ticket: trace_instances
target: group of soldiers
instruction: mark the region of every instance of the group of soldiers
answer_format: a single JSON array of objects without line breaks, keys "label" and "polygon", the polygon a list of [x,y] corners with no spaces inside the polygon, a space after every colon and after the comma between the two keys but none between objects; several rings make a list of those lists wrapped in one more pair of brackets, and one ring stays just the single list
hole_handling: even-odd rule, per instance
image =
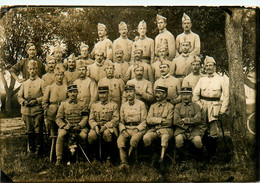
[{"label": "group of soldiers", "polygon": [[[51,136],[57,136],[56,146],[57,166],[62,162],[65,137],[73,131],[77,131],[79,142],[83,148],[98,143],[98,139],[102,139],[106,143],[107,160],[113,154],[111,146],[116,138],[122,167],[128,166],[127,157],[131,156],[141,140],[146,148],[152,147],[156,139],[161,139],[161,154],[158,162],[163,162],[166,150],[171,139],[175,139],[176,148],[181,148],[186,140],[191,141],[197,150],[201,150],[203,146],[202,139],[206,132],[208,140],[206,145],[209,153],[213,155],[216,151],[217,129],[218,131],[217,121],[226,114],[229,98],[228,85],[225,79],[216,73],[216,63],[213,57],[206,56],[204,63],[204,73],[202,72],[200,54],[200,37],[191,31],[192,24],[189,16],[184,13],[182,19],[182,25],[184,32],[175,38],[166,28],[166,18],[160,15],[156,17],[159,33],[154,40],[146,36],[147,26],[144,20],[138,24],[138,35],[133,43],[127,36],[128,31],[126,23],[120,21],[119,28],[120,37],[112,43],[107,37],[107,29],[104,24],[98,23],[98,32],[99,40],[95,45],[91,53],[89,55],[89,46],[84,43],[80,45],[80,56],[76,57],[72,53],[68,58],[63,59],[64,51],[58,44],[51,54],[46,56],[46,67],[37,57],[36,47],[33,43],[29,43],[25,46],[29,58],[22,59],[10,69],[12,76],[22,85],[18,95],[18,100],[21,105],[22,118],[25,122],[28,135],[30,153],[36,153],[40,155],[43,151],[43,130],[46,123]],[[22,78],[18,77],[19,72],[22,72]]]}]

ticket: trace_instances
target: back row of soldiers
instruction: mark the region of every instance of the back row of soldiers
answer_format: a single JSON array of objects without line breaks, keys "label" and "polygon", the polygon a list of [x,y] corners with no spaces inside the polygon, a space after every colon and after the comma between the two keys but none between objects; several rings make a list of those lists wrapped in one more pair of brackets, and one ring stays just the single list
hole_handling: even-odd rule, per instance
[{"label": "back row of soldiers", "polygon": [[[120,37],[112,43],[106,36],[106,27],[102,24],[98,24],[98,32],[100,39],[90,55],[94,55],[95,61],[88,58],[88,46],[83,43],[81,45],[81,56],[76,58],[73,53],[66,61],[62,61],[62,52],[61,47],[57,46],[54,52],[54,56],[48,55],[46,59],[48,72],[44,75],[45,69],[43,63],[35,58],[36,54],[35,44],[28,43],[26,48],[29,58],[19,62],[10,69],[11,74],[18,81],[23,83],[18,96],[18,100],[22,106],[21,110],[27,129],[31,152],[41,153],[44,115],[51,130],[51,135],[56,135],[58,127],[59,131],[56,145],[57,163],[58,165],[62,157],[64,135],[72,128],[80,131],[79,136],[84,147],[86,143],[92,144],[96,141],[99,135],[103,134],[103,138],[106,142],[111,143],[113,135],[118,136],[117,143],[119,149],[122,165],[126,165],[126,158],[125,143],[130,140],[129,156],[143,137],[144,146],[150,146],[153,140],[160,137],[162,147],[160,161],[163,161],[164,155],[170,139],[175,136],[176,146],[180,148],[185,139],[191,140],[198,149],[202,147],[201,138],[208,126],[209,140],[211,154],[214,154],[216,148],[217,128],[217,119],[226,113],[228,102],[228,86],[224,78],[215,73],[216,63],[212,57],[206,57],[204,61],[206,76],[201,76],[201,60],[197,55],[200,49],[198,35],[191,32],[191,22],[189,17],[184,13],[183,20],[184,33],[178,36],[176,40],[176,53],[173,35],[166,30],[166,18],[157,14],[157,22],[160,33],[155,40],[155,46],[152,39],[145,37],[146,29],[145,21],[141,21],[138,27],[139,37],[134,43],[127,39],[127,24],[120,22],[119,27]],[[17,71],[23,71],[23,80],[17,77]],[[156,51],[156,60],[153,52],[154,46]],[[193,103],[191,100],[193,92]],[[175,124],[175,131],[172,129]],[[174,58],[175,54],[179,56]]]}]

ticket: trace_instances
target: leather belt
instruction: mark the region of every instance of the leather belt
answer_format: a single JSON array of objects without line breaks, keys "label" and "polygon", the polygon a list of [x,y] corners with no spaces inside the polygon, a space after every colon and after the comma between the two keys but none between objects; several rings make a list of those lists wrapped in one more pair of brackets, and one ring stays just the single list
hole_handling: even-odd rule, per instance
[{"label": "leather belt", "polygon": [[136,122],[130,122],[125,124],[127,125],[125,126],[136,126],[140,125]]},{"label": "leather belt", "polygon": [[201,99],[208,101],[218,101],[221,99],[218,97],[208,97],[200,96],[200,100]]}]

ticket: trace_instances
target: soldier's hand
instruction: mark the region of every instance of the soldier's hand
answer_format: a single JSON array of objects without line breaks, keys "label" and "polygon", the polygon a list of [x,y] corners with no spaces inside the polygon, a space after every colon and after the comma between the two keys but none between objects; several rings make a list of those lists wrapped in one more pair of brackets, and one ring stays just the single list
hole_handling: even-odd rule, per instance
[{"label": "soldier's hand", "polygon": [[103,125],[100,130],[100,133],[103,133],[106,129],[105,125],[104,127]]},{"label": "soldier's hand", "polygon": [[29,103],[29,105],[33,106],[37,104],[37,100],[31,100]]},{"label": "soldier's hand", "polygon": [[70,124],[67,124],[66,127],[65,125],[63,129],[68,130],[70,129]]},{"label": "soldier's hand", "polygon": [[138,133],[139,131],[136,127],[134,130],[134,134]]},{"label": "soldier's hand", "polygon": [[190,119],[188,118],[183,118],[184,125],[185,124],[190,124]]},{"label": "soldier's hand", "polygon": [[72,129],[75,130],[79,131],[81,128],[79,125],[76,126]]},{"label": "soldier's hand", "polygon": [[120,133],[122,133],[122,135],[126,138],[130,137],[129,136],[128,132],[125,130],[124,130]]},{"label": "soldier's hand", "polygon": [[23,103],[23,106],[27,106],[28,105],[28,101],[26,99]]},{"label": "soldier's hand", "polygon": [[95,131],[98,136],[100,133],[98,126],[95,126]]}]

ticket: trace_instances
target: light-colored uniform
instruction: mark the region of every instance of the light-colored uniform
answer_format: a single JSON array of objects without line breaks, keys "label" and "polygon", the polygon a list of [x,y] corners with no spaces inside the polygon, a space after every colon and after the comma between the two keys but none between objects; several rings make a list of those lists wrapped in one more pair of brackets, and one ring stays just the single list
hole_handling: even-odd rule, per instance
[{"label": "light-colored uniform", "polygon": [[[127,38],[125,39],[121,37],[123,36],[120,36],[120,37],[115,40],[114,39],[113,46],[113,57],[115,58],[115,53],[116,47],[120,47],[123,51],[124,55],[123,56],[123,60],[127,62],[130,62],[131,58],[132,49],[133,41],[132,41]],[[115,59],[114,60],[115,63]]]},{"label": "light-colored uniform", "polygon": [[167,99],[172,99],[176,100],[177,103],[181,101],[181,96],[179,94],[181,86],[181,85],[180,81],[176,78],[172,76],[169,75],[169,74],[164,77],[165,76],[161,76],[158,80],[155,81],[154,86],[154,90],[155,90],[157,86],[164,86],[168,88],[168,92]]},{"label": "light-colored uniform", "polygon": [[114,102],[117,103],[117,104],[120,109],[121,103],[121,101],[124,90],[124,85],[125,85],[123,80],[122,79],[118,79],[113,77],[114,78],[110,78],[104,77],[106,78],[102,78],[98,83],[98,86],[108,86],[109,88],[109,100]]},{"label": "light-colored uniform", "polygon": [[75,69],[74,71],[70,71],[68,68],[68,70],[64,72],[64,78],[66,79],[64,79],[67,83],[68,86],[72,84],[73,84],[73,82],[79,78],[79,75],[77,70]]},{"label": "light-colored uniform", "polygon": [[[145,133],[146,131],[146,122],[147,112],[145,104],[141,101],[137,99],[134,99],[134,104],[133,102],[130,106],[129,102],[126,102],[122,104],[120,111],[120,119],[119,128],[120,134],[117,140],[118,149],[119,148],[124,148],[126,147],[126,143],[130,138],[130,143],[131,147],[135,147],[136,148],[139,142]],[[126,132],[130,135],[129,138],[124,137],[121,132],[124,130],[126,130]],[[136,128],[140,131],[135,134],[134,133],[134,129],[136,129]]]},{"label": "light-colored uniform", "polygon": [[88,131],[87,126],[86,128],[88,117],[88,110],[85,105],[83,101],[78,99],[74,101],[69,100],[71,99],[66,99],[68,100],[61,102],[61,104],[59,107],[57,115],[56,122],[59,127],[57,140],[56,147],[56,153],[57,159],[62,159],[64,138],[69,132],[66,130],[62,128],[68,124],[72,125],[70,126],[78,125],[81,127],[79,135],[78,136],[80,141],[84,146],[86,143]]},{"label": "light-colored uniform", "polygon": [[[34,80],[28,79],[24,82],[22,84],[18,94],[18,101],[21,105],[21,109],[22,117],[25,123],[27,132],[30,133],[42,133],[43,131],[43,122],[44,124],[43,115],[42,101],[43,93],[43,81],[37,75]],[[29,101],[34,99],[38,101],[37,102],[34,106],[25,106],[24,103],[26,100]]]},{"label": "light-colored uniform", "polygon": [[[77,66],[78,61],[82,60],[86,62],[84,64],[87,66],[93,64],[95,61],[89,58],[85,59],[85,57],[84,59],[81,55],[77,57],[76,60],[76,64]],[[76,67],[76,68],[77,68],[78,67]]]},{"label": "light-colored uniform", "polygon": [[45,88],[49,85],[53,84],[55,81],[55,76],[54,72],[49,72],[47,73],[42,76],[43,84],[43,88],[45,91]]},{"label": "light-colored uniform", "polygon": [[153,63],[151,67],[154,75],[154,81],[155,81],[161,77],[160,66],[162,62],[165,63],[167,63],[170,67],[170,71],[171,69],[171,64],[172,62],[166,59],[165,59],[161,61],[157,60]]},{"label": "light-colored uniform", "polygon": [[[160,33],[156,36],[155,41],[155,50],[157,50],[160,46],[161,45],[165,45],[168,49],[168,60],[173,60],[173,59],[175,56],[175,51],[176,53],[175,46],[175,39],[173,35],[165,28],[164,30],[158,32]],[[157,52],[156,54],[158,54]]]},{"label": "light-colored uniform", "polygon": [[[135,88],[141,90],[142,92],[142,94],[136,94],[136,98],[144,102],[147,108],[149,107],[152,102],[154,98],[153,96],[153,92],[152,83],[149,81],[143,78],[142,80],[138,80],[135,78],[136,79],[129,80],[126,85],[135,85]],[[122,100],[122,104],[123,103],[127,101],[126,97],[126,93],[124,92]]]},{"label": "light-colored uniform", "polygon": [[130,66],[128,62],[124,61],[121,63],[119,63],[115,61],[114,63],[115,71],[114,69],[114,74],[115,78],[116,78],[120,79],[119,78],[123,79],[124,82],[126,82],[126,75],[127,71]]},{"label": "light-colored uniform", "polygon": [[200,53],[200,38],[198,34],[194,33],[191,30],[189,34],[187,34],[183,33],[178,35],[176,39],[176,57],[182,53],[181,48],[181,44],[182,42],[186,42],[189,41],[191,46],[189,51],[191,55],[199,55]]},{"label": "light-colored uniform", "polygon": [[94,58],[95,54],[95,51],[98,50],[100,51],[98,52],[102,52],[104,53],[104,57],[107,59],[112,61],[113,55],[112,41],[106,37],[104,38],[103,39],[98,41],[95,45],[90,55],[91,55],[91,58]]},{"label": "light-colored uniform", "polygon": [[196,102],[201,105],[202,109],[202,117],[205,121],[208,117],[209,133],[210,137],[217,137],[217,125],[216,120],[218,120],[219,119],[212,116],[218,116],[219,113],[226,113],[228,107],[229,101],[229,87],[227,82],[224,77],[221,76],[214,72],[213,77],[211,77],[205,76],[200,78],[193,92],[193,101]]},{"label": "light-colored uniform", "polygon": [[152,83],[154,82],[152,68],[151,70],[151,66],[144,62],[140,61],[135,61],[128,69],[125,77],[126,77],[127,82],[128,80],[136,78],[136,76],[134,70],[138,65],[138,67],[142,66],[144,69],[143,78],[151,82]]},{"label": "light-colored uniform", "polygon": [[92,144],[97,140],[98,136],[96,133],[95,128],[98,125],[102,128],[100,129],[103,133],[103,139],[107,142],[111,142],[112,140],[112,136],[113,134],[118,135],[117,127],[119,122],[119,111],[118,107],[116,103],[112,101],[111,102],[107,101],[107,102],[103,104],[100,100],[92,105],[90,114],[89,123],[91,129],[89,133],[89,139],[88,137],[89,144]]},{"label": "light-colored uniform", "polygon": [[192,91],[194,91],[195,87],[197,84],[199,80],[202,76],[199,74],[200,75],[195,75],[192,73],[191,73],[185,77],[184,78],[182,82],[182,87],[192,87]]},{"label": "light-colored uniform", "polygon": [[[174,124],[176,127],[174,134],[176,143],[176,147],[179,148],[183,146],[185,138],[186,139],[191,140],[197,148],[202,148],[202,143],[201,138],[202,138],[204,134],[206,129],[206,125],[205,121],[201,119],[201,109],[199,105],[193,102],[186,104],[182,102],[182,103],[176,105],[175,109],[174,110]],[[183,124],[185,123],[181,119],[188,118],[189,120],[189,124]]]},{"label": "light-colored uniform", "polygon": [[95,61],[95,63],[88,66],[87,71],[87,76],[88,76],[92,79],[97,83],[99,82],[99,80],[105,77],[106,77],[105,67],[106,63],[112,63],[112,62],[108,60],[104,60],[100,63],[99,63]]},{"label": "light-colored uniform", "polygon": [[173,60],[170,66],[170,74],[179,79],[182,81],[182,79],[186,76],[191,73],[192,69],[191,67],[191,63],[194,61],[194,57],[190,54],[186,54],[182,53],[182,54],[177,57],[178,58],[173,59]]},{"label": "light-colored uniform", "polygon": [[132,59],[130,60],[134,60],[134,56],[135,48],[142,48],[143,52],[142,60],[146,63],[148,64],[152,64],[154,62],[155,58],[154,41],[154,40],[145,36],[144,40],[139,38],[133,42],[132,53],[132,57],[131,57]]},{"label": "light-colored uniform", "polygon": [[143,137],[143,139],[145,146],[150,146],[152,142],[153,141],[158,138],[161,138],[161,146],[166,147],[168,146],[168,142],[173,136],[173,106],[171,103],[167,102],[164,100],[164,101],[155,103],[150,107],[147,118],[147,123],[148,129],[146,133]]},{"label": "light-colored uniform", "polygon": [[55,122],[58,109],[62,101],[66,100],[67,96],[67,86],[66,84],[58,85],[57,83],[53,83],[53,84],[47,86],[44,92],[43,98],[42,101],[42,105],[45,112],[45,116],[48,124],[50,124],[51,130],[51,135],[55,135],[55,131],[56,133],[58,129],[56,124]]},{"label": "light-colored uniform", "polygon": [[78,99],[82,100],[85,104],[88,109],[90,109],[92,104],[98,99],[97,92],[97,86],[96,82],[91,79],[92,78],[87,77],[83,79],[80,78],[75,81],[74,82],[73,84],[77,85],[78,91]]}]

